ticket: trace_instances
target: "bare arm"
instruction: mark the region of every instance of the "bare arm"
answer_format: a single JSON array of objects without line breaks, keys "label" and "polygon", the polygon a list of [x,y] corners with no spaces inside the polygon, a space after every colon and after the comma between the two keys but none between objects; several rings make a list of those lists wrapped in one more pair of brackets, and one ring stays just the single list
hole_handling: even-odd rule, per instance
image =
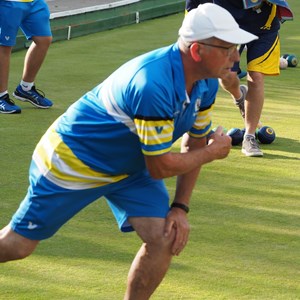
[{"label": "bare arm", "polygon": [[[171,210],[167,218],[165,229],[166,234],[168,235],[171,233],[172,227],[176,229],[175,239],[172,246],[172,253],[175,255],[179,255],[184,248],[188,240],[190,229],[186,213],[182,209],[174,207]],[[176,190],[174,200],[173,202],[185,204],[187,206],[189,206],[190,198],[200,171],[201,166],[196,167],[196,168],[185,174],[179,175],[177,178]],[[181,148],[181,153],[186,153],[194,149],[201,148],[206,146],[206,138],[198,139],[192,138],[186,134],[182,139]]]},{"label": "bare arm", "polygon": [[[160,169],[157,174],[166,175],[171,176],[172,172],[179,172],[173,175],[178,175],[174,202],[181,203],[188,206],[192,192],[202,165],[216,159],[225,158],[229,153],[231,146],[231,137],[224,135],[221,127],[219,127],[211,138],[208,144],[206,142],[206,138],[198,139],[185,135],[182,140],[181,153],[173,157],[175,166],[172,166],[167,170]],[[190,229],[185,211],[179,208],[172,208],[168,215],[166,221],[165,232],[166,236],[171,234],[172,229],[175,229],[176,233],[172,248],[173,255],[179,255],[187,243]],[[169,166],[167,165],[159,164],[160,168]],[[176,158],[180,158],[178,162],[176,162]],[[205,156],[201,158],[197,156]]]},{"label": "bare arm", "polygon": [[[201,165],[187,173],[177,176],[177,180],[176,191],[175,195],[174,202],[182,203],[188,206],[190,198],[201,168]],[[206,145],[206,138],[196,139],[191,137],[186,134],[182,139],[181,148],[181,153],[186,153],[193,150],[205,147]]]},{"label": "bare arm", "polygon": [[147,168],[150,174],[153,178],[160,179],[176,176],[180,175],[185,174],[195,169],[200,167],[204,164],[208,163],[216,159],[220,159],[225,158],[228,154],[230,150],[231,146],[231,138],[227,136],[222,133],[222,127],[214,134],[214,137],[208,145],[201,145],[201,148],[195,146],[197,141],[189,142],[195,139],[190,138],[188,144],[189,150],[184,153],[175,153],[171,152],[158,156],[146,156],[145,159]]}]

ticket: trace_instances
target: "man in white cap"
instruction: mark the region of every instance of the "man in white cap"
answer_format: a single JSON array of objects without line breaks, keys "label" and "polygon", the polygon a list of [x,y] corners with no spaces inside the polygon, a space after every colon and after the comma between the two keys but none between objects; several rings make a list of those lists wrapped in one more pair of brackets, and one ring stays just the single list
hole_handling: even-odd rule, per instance
[{"label": "man in white cap", "polygon": [[[187,243],[189,234],[189,226],[187,218],[190,198],[201,166],[214,160],[225,158],[231,149],[231,140],[219,127],[207,142],[207,137],[211,127],[211,113],[218,87],[218,78],[228,73],[240,56],[235,45],[248,42],[257,37],[241,29],[227,11],[213,3],[200,6],[186,16],[180,29],[178,42],[142,55],[124,64],[99,85],[78,100],[49,128],[36,147],[30,168],[30,186],[26,196],[9,224],[0,231],[0,261],[4,262],[23,258],[31,254],[41,240],[51,237],[65,223],[87,205],[103,196],[109,204],[121,231],[126,232],[135,230],[142,241],[142,245],[133,262],[128,275],[128,282],[124,300],[148,300],[164,277],[174,255],[179,255]],[[163,179],[172,176],[178,176],[175,196],[171,204]],[[172,151],[172,144],[183,135],[181,154]]]},{"label": "man in white cap", "polygon": [[231,13],[241,28],[258,36],[259,39],[241,45],[239,50],[240,54],[246,47],[247,51],[246,59],[247,61],[247,85],[241,84],[237,74],[239,70],[239,62],[235,63],[230,73],[220,79],[220,83],[224,90],[230,94],[235,103],[239,108],[245,124],[245,132],[242,147],[242,152],[249,157],[262,157],[263,153],[255,137],[256,128],[261,126],[260,120],[264,103],[264,81],[266,76],[276,76],[280,74],[279,64],[280,54],[280,39],[279,37],[280,23],[286,20],[293,20],[293,15],[286,1],[284,0],[243,0],[186,0],[186,11],[192,10],[200,4],[211,2],[219,5]]}]

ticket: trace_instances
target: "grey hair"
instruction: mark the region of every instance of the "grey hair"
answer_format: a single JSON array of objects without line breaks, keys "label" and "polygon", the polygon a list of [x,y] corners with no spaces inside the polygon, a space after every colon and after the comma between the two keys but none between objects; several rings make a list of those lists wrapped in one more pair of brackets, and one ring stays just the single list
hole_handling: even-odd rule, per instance
[{"label": "grey hair", "polygon": [[190,48],[190,47],[192,44],[197,42],[202,43],[209,43],[213,42],[216,38],[215,37],[211,37],[206,39],[190,42],[186,42],[180,35],[178,39],[179,44],[185,47],[186,48]]}]

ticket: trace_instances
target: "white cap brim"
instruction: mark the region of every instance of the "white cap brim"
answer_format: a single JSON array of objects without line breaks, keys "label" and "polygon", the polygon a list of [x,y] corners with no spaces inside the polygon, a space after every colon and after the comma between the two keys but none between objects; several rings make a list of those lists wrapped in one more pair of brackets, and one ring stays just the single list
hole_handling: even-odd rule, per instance
[{"label": "white cap brim", "polygon": [[212,36],[224,41],[235,44],[245,44],[257,39],[259,38],[255,35],[244,30],[240,28],[237,29],[230,32],[221,32],[219,33],[217,32]]}]

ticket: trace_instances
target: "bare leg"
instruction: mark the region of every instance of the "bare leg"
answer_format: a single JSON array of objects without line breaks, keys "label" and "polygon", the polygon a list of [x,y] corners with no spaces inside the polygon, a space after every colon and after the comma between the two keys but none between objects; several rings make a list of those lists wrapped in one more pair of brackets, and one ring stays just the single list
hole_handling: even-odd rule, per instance
[{"label": "bare leg", "polygon": [[26,54],[24,62],[24,66],[22,79],[27,82],[34,82],[35,79],[37,74],[41,67],[47,54],[47,52],[52,41],[52,37],[33,37],[33,42],[30,46]]},{"label": "bare leg", "polygon": [[164,230],[165,220],[158,218],[131,218],[130,222],[144,242],[137,254],[131,266],[128,276],[127,288],[124,300],[148,300],[152,294],[161,282],[163,279],[168,269],[172,259],[171,246],[174,238],[174,234],[167,238],[164,235]]},{"label": "bare leg", "polygon": [[263,107],[264,101],[264,76],[262,73],[250,71],[248,75],[248,90],[247,97],[245,103],[245,110],[246,114],[245,117],[246,133],[252,134],[254,135],[260,119]]},{"label": "bare leg", "polygon": [[40,241],[32,240],[28,239],[16,233],[11,229],[9,225],[5,226],[0,232],[0,262],[5,262],[24,258],[30,255],[34,250],[39,242]]},{"label": "bare leg", "polygon": [[[260,119],[263,107],[264,99],[264,76],[262,73],[251,71],[250,70],[247,77],[248,79],[248,91],[246,96],[245,107],[245,123],[246,133],[249,134],[255,135],[256,129],[260,123]],[[228,76],[219,80],[221,86],[226,92],[230,93],[232,98],[238,100],[242,95],[240,88],[240,83],[239,78],[235,75],[237,74],[233,72]]]},{"label": "bare leg", "polygon": [[222,88],[231,95],[234,100],[240,99],[242,95],[240,89],[240,81],[238,77],[236,72],[231,72],[228,76],[223,78],[219,80],[219,82]]},{"label": "bare leg", "polygon": [[0,46],[0,92],[4,92],[9,89],[8,88],[9,71],[10,65],[10,59],[11,55],[12,47],[2,46]]}]

